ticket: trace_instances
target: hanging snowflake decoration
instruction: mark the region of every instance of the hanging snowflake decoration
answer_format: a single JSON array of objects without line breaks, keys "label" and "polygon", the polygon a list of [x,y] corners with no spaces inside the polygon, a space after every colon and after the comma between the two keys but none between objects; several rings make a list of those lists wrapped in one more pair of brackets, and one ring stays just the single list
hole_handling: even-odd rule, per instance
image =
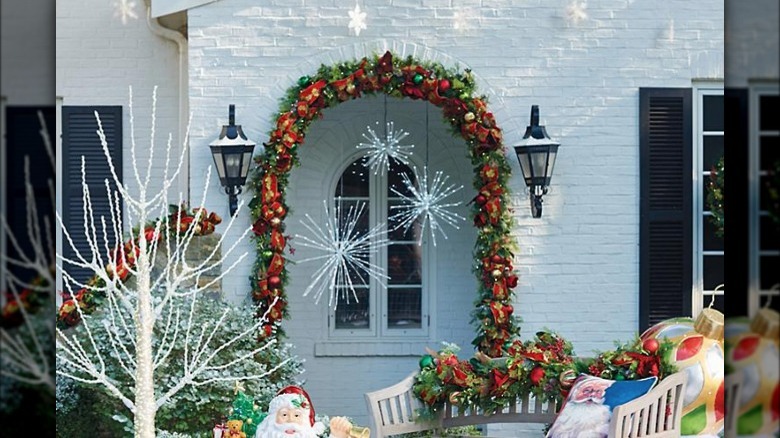
[{"label": "hanging snowflake decoration", "polygon": [[135,11],[136,2],[131,0],[120,0],[114,3],[115,11],[113,16],[121,19],[123,25],[126,25],[129,18],[135,19],[139,18]]},{"label": "hanging snowflake decoration", "polygon": [[349,303],[350,293],[358,301],[355,285],[368,284],[369,278],[377,280],[382,284],[389,278],[381,267],[371,263],[371,256],[377,249],[388,245],[387,232],[384,223],[380,223],[362,234],[356,229],[365,209],[365,203],[358,202],[356,206],[352,204],[344,215],[342,209],[341,200],[337,199],[333,216],[328,210],[327,201],[323,201],[326,219],[324,228],[308,214],[304,215],[307,221],[299,221],[313,236],[296,235],[300,246],[316,249],[324,253],[320,255],[307,258],[298,262],[325,261],[312,275],[312,282],[305,290],[303,295],[307,296],[314,290],[315,303],[318,303],[325,290],[329,290],[329,306],[336,308],[338,302],[336,290],[340,289],[343,298]]},{"label": "hanging snowflake decoration", "polygon": [[[360,142],[356,148],[366,150],[365,163],[369,168],[373,169],[375,175],[380,172],[384,175],[385,170],[389,169],[391,157],[407,165],[409,164],[409,158],[412,154],[410,150],[414,148],[414,145],[402,145],[400,142],[410,134],[404,130],[394,131],[394,122],[390,121],[386,123],[386,133],[383,140],[370,126],[367,126],[368,134],[364,133],[362,135],[369,143]],[[379,126],[379,121],[375,123]]]},{"label": "hanging snowflake decoration", "polygon": [[359,36],[361,30],[367,29],[366,21],[366,13],[361,11],[359,4],[356,3],[355,9],[349,12],[350,21],[348,24],[348,28],[354,31],[356,36]]},{"label": "hanging snowflake decoration", "polygon": [[[465,220],[465,218],[447,209],[459,205],[463,202],[456,202],[442,203],[444,199],[463,188],[463,184],[459,186],[453,185],[445,186],[449,177],[444,175],[442,171],[437,171],[429,185],[427,166],[421,178],[417,178],[419,184],[415,185],[408,173],[402,173],[402,182],[412,195],[402,193],[392,186],[390,190],[402,199],[403,204],[390,206],[391,210],[400,210],[389,218],[389,223],[398,222],[390,230],[394,231],[402,228],[405,234],[418,219],[422,221],[419,234],[418,245],[422,245],[422,237],[427,226],[430,231],[434,246],[436,246],[436,230],[446,239],[448,238],[441,225],[445,223],[459,230],[458,220]],[[417,175],[417,168],[412,171]]]},{"label": "hanging snowflake decoration", "polygon": [[566,7],[565,14],[566,20],[570,23],[576,25],[588,18],[587,17],[587,3],[583,1],[574,0]]}]

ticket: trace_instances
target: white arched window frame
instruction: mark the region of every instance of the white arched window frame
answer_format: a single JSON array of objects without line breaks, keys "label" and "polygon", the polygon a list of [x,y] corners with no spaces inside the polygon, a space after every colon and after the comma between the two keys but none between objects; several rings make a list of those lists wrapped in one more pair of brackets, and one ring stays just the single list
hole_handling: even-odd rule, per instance
[{"label": "white arched window frame", "polygon": [[[373,254],[371,262],[382,267],[391,280],[378,281],[370,278],[365,287],[356,287],[360,300],[357,304],[351,298],[349,306],[341,300],[335,310],[331,306],[328,311],[328,325],[329,337],[333,339],[356,338],[390,340],[416,338],[420,339],[427,338],[430,334],[432,293],[435,275],[434,268],[435,264],[433,246],[428,244],[428,235],[423,235],[422,244],[409,240],[396,240],[402,230],[389,234],[390,245],[381,248]],[[389,193],[388,184],[391,180],[397,188],[402,178],[394,171],[376,173],[360,165],[362,158],[361,154],[354,154],[346,159],[341,167],[334,172],[332,181],[327,186],[330,211],[334,211],[339,195],[344,214],[349,206],[361,202],[367,202],[368,224],[362,228],[367,229],[380,222],[388,226],[388,217],[395,213],[388,207],[398,201]],[[420,282],[402,284],[390,268],[391,259],[397,260],[401,249],[417,251],[420,255],[418,267]],[[361,168],[366,178],[367,189],[360,194],[339,187],[343,176]],[[412,296],[414,288],[419,288],[419,309],[410,303],[413,299],[404,300],[403,295]],[[408,167],[416,166],[420,172],[423,166],[413,160]]]}]

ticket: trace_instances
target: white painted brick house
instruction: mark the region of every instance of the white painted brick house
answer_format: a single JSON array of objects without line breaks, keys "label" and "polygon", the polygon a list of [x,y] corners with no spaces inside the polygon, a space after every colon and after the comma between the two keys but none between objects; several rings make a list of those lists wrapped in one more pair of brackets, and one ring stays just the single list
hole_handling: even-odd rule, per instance
[{"label": "white painted brick house", "polygon": [[[524,340],[543,327],[555,330],[574,343],[578,355],[611,348],[615,340],[626,341],[661,316],[695,315],[723,281],[724,243],[708,239],[701,188],[711,163],[723,153],[723,128],[704,127],[705,112],[722,110],[724,82],[724,3],[699,0],[592,0],[580,6],[578,20],[570,0],[358,0],[368,27],[357,36],[347,28],[353,3],[330,0],[152,0],[149,18],[141,1],[125,22],[116,13],[116,5],[102,0],[57,1],[57,119],[60,134],[68,131],[68,117],[99,105],[116,118],[116,152],[128,172],[130,135],[127,89],[133,86],[136,131],[143,160],[152,88],[158,86],[158,147],[169,131],[180,145],[189,113],[192,117],[187,167],[179,188],[196,203],[212,158],[208,146],[227,122],[227,105],[236,104],[236,121],[260,149],[275,121],[279,101],[300,76],[314,74],[319,67],[387,51],[473,71],[503,134],[512,171],[510,186],[518,250],[514,267],[520,278],[515,306]],[[469,321],[476,288],[471,251],[477,234],[468,220],[435,246],[426,245],[420,329],[394,331],[388,328],[386,302],[370,301],[370,330],[339,328],[325,297],[318,305],[302,295],[315,264],[293,265],[288,289],[292,317],[283,324],[298,355],[306,361],[305,384],[320,414],[352,416],[360,425],[368,422],[362,394],[400,380],[415,368],[426,346],[437,349],[442,341],[458,343],[468,355],[475,330]],[[467,217],[473,174],[462,139],[450,135],[437,109],[427,103],[399,101],[379,96],[348,102],[325,111],[323,119],[315,123],[300,150],[302,166],[293,170],[286,198],[295,211],[287,220],[288,234],[305,233],[298,221],[307,213],[322,221],[321,199],[331,199],[339,177],[349,163],[367,125],[391,119],[410,134],[419,167],[427,162],[466,188],[454,196],[464,204],[456,211]],[[651,279],[667,273],[650,270],[650,224],[643,222],[643,182],[650,171],[643,157],[640,89],[671,88],[688,90],[680,100],[689,128],[680,150],[682,171],[672,192],[685,193],[679,238],[671,243],[682,252],[666,261],[678,270],[677,289],[666,287],[667,295],[653,294]],[[528,122],[531,105],[540,105],[541,123],[561,146],[542,218],[531,218],[527,191],[511,146],[520,140]],[[234,304],[250,299],[248,279],[255,253],[250,241],[241,245],[250,255],[222,282],[224,294]],[[205,207],[228,217],[227,199],[215,176],[209,185]],[[741,77],[737,87],[747,87],[755,77],[777,81],[777,69],[770,66]],[[313,254],[294,242],[298,260]],[[64,169],[76,157],[57,153]],[[671,295],[673,310],[657,308]],[[250,225],[248,212],[241,210],[243,224]],[[59,205],[67,205],[67,193],[61,193]],[[68,149],[65,136],[58,147]]]}]

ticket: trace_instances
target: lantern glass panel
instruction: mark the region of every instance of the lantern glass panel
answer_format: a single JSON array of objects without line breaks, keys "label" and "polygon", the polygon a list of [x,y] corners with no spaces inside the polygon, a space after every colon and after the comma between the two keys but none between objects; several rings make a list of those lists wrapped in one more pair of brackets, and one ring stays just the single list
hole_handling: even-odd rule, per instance
[{"label": "lantern glass panel", "polygon": [[239,177],[239,173],[241,169],[241,154],[232,153],[224,154],[225,164],[226,170],[227,172],[226,176],[231,179]]},{"label": "lantern glass panel", "polygon": [[225,176],[226,176],[224,163],[221,148],[212,148],[212,153],[217,170],[218,175],[220,180],[224,180]]},{"label": "lantern glass panel", "polygon": [[247,147],[243,154],[243,158],[240,176],[243,181],[247,177],[252,156],[253,148]]}]

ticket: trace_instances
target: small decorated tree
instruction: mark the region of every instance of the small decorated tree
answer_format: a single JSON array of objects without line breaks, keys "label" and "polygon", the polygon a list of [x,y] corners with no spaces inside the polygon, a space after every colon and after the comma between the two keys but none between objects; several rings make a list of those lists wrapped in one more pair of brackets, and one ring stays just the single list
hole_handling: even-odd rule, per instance
[{"label": "small decorated tree", "polygon": [[724,237],[724,168],[725,156],[722,156],[711,170],[710,174],[710,178],[707,184],[707,204],[711,212],[710,221],[716,228],[716,233],[718,237]]}]

